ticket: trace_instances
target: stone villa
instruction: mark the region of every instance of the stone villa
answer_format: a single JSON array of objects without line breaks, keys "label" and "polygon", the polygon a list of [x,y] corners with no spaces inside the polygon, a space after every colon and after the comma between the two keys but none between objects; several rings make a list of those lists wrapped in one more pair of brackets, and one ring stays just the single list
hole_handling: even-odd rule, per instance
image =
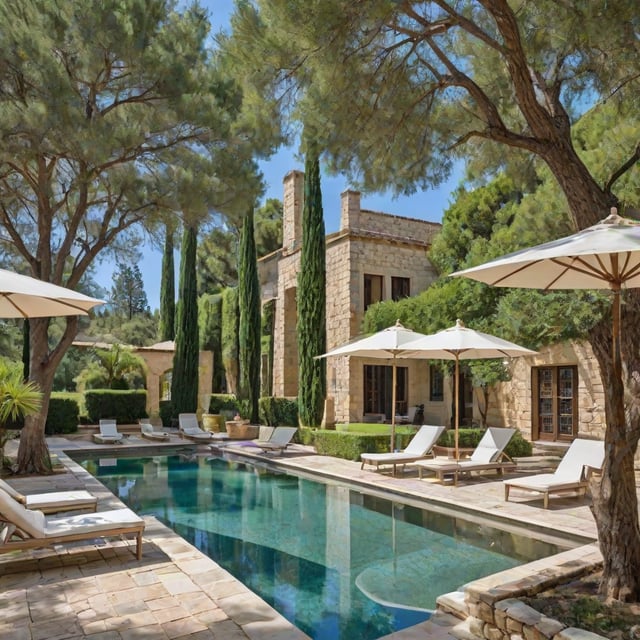
[{"label": "stone villa", "polygon": [[[359,192],[345,191],[341,197],[341,229],[326,236],[327,308],[327,350],[359,337],[365,311],[371,303],[415,295],[426,289],[438,277],[426,254],[441,224],[361,209]],[[596,361],[587,344],[567,343],[551,347],[532,357],[514,359],[511,363],[513,380],[502,384],[489,396],[488,423],[497,426],[515,426],[531,440],[570,441],[576,437],[604,437],[603,392]],[[304,173],[293,170],[284,177],[283,245],[281,249],[261,259],[259,265],[263,302],[275,300],[274,342],[272,392],[274,396],[295,397],[297,393],[296,291],[301,249]],[[335,357],[327,360],[327,398],[325,418],[327,424],[391,418],[391,361],[349,357]],[[403,416],[416,404],[425,404],[425,423],[450,425],[452,420],[452,380],[444,379],[440,369],[425,360],[406,360],[397,368],[396,413]],[[474,392],[470,379],[461,374],[459,401],[461,423],[470,424],[479,418],[478,403],[482,401],[480,394]]]}]

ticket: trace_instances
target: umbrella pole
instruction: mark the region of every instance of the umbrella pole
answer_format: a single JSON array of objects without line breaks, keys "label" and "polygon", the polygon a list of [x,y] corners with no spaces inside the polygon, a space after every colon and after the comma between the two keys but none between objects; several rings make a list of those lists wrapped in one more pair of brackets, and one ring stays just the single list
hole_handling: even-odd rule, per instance
[{"label": "umbrella pole", "polygon": [[617,378],[622,379],[621,360],[621,341],[620,330],[621,308],[621,292],[619,286],[613,289],[614,299],[612,309],[612,324],[613,356],[613,373]]},{"label": "umbrella pole", "polygon": [[390,452],[394,452],[395,446],[395,424],[396,412],[395,408],[396,404],[396,369],[395,356],[394,354],[392,369],[392,412],[391,435]]},{"label": "umbrella pole", "polygon": [[459,461],[459,360],[458,355],[456,352],[455,365],[454,394],[455,420],[455,460]]}]

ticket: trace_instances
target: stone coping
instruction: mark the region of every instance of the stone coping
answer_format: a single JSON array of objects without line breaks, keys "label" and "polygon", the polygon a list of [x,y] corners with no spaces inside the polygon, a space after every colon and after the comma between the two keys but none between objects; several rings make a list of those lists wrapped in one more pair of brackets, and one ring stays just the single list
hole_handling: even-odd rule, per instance
[{"label": "stone coping", "polygon": [[[245,457],[266,460],[267,464],[298,473],[334,478],[368,487],[375,491],[396,493],[406,498],[415,497],[425,506],[440,503],[470,513],[497,515],[507,521],[517,522],[530,529],[555,530],[575,540],[595,538],[595,526],[583,500],[576,509],[571,500],[563,500],[557,513],[554,509],[544,510],[516,502],[504,503],[502,499],[502,483],[481,480],[460,485],[456,488],[438,485],[408,477],[393,478],[379,473],[359,470],[360,463],[316,455],[311,449],[297,445],[276,460],[267,455],[247,451]],[[493,617],[503,610],[522,611],[515,604],[518,596],[532,589],[541,590],[558,576],[562,579],[584,562],[579,559],[588,550],[587,556],[597,563],[598,550],[594,544],[528,564],[524,574],[518,573],[518,568],[490,576],[465,586],[483,607],[491,607]],[[393,640],[412,640],[419,638],[441,638],[445,640],[467,637],[478,637],[476,625],[471,632],[471,622],[481,619],[470,616],[465,621],[459,620],[460,608],[468,608],[465,592],[441,596],[457,602],[452,608],[457,615],[443,607],[426,623],[392,634]],[[159,455],[170,452],[172,446],[135,442],[135,436],[124,446],[107,447],[87,442],[57,438],[49,442],[52,452],[74,449],[117,455],[138,453],[145,456],[153,447]],[[62,452],[59,457],[71,473],[55,475],[64,489],[79,485],[99,494],[99,508],[119,507],[119,501],[100,483]],[[151,517],[152,523],[145,532],[145,540],[166,554],[165,542],[178,545],[183,551],[169,558],[175,565],[186,548],[201,561],[219,566]],[[208,636],[201,637],[250,638],[269,640],[307,637],[284,620],[285,627],[273,634],[255,633],[238,635]],[[51,490],[51,476],[46,477],[16,478],[16,486],[28,492]],[[574,640],[581,635],[579,630],[564,629],[555,640]],[[507,637],[496,631],[489,640]],[[525,640],[541,640],[540,636],[525,636]],[[560,559],[561,569],[557,572],[554,563]],[[231,618],[239,632],[244,628]],[[0,563],[0,582],[4,573]],[[237,582],[237,589],[247,589]],[[204,450],[191,444],[192,449]]]}]

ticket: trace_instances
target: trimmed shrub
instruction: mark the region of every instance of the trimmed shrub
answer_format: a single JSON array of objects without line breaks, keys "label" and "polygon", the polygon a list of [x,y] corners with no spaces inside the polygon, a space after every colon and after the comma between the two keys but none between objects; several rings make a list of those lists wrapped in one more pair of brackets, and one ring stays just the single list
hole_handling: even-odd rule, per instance
[{"label": "trimmed shrub", "polygon": [[[331,456],[356,461],[360,459],[360,454],[364,452],[371,453],[382,453],[389,452],[389,434],[368,434],[362,433],[321,429],[300,428],[299,432],[301,444],[314,446],[318,454]],[[402,448],[406,446],[416,431],[396,431],[396,438]]]},{"label": "trimmed shrub", "polygon": [[260,423],[271,426],[289,426],[298,427],[298,405],[296,400],[280,397],[269,396],[260,398],[259,405],[259,409]]},{"label": "trimmed shrub", "polygon": [[169,400],[164,400],[159,402],[159,413],[163,426],[168,428],[172,426],[173,408],[172,402]]},{"label": "trimmed shrub", "polygon": [[92,423],[96,423],[102,418],[115,418],[118,424],[128,424],[135,423],[141,418],[147,417],[146,408],[146,402],[147,394],[146,390],[102,390],[89,390],[85,392],[85,400],[88,416]]},{"label": "trimmed shrub", "polygon": [[[384,453],[389,452],[389,434],[376,434],[348,431],[338,431],[300,427],[298,432],[300,442],[305,445],[314,446],[318,454],[359,461],[361,453]],[[520,432],[516,431],[504,452],[511,458],[526,457],[532,454],[532,444],[524,439]],[[459,446],[466,448],[475,448],[484,434],[484,429],[459,429]],[[405,448],[415,433],[415,429],[402,428],[396,428],[396,440],[400,448]],[[454,429],[449,429],[442,434],[438,440],[437,445],[454,448]]]},{"label": "trimmed shrub", "polygon": [[213,414],[223,414],[223,412],[227,412],[233,416],[239,409],[238,402],[234,394],[211,394],[209,404],[208,413]]},{"label": "trimmed shrub", "polygon": [[49,405],[45,427],[45,433],[48,435],[73,433],[77,431],[79,420],[79,409],[78,404],[75,400],[68,398],[60,398],[51,396]]}]

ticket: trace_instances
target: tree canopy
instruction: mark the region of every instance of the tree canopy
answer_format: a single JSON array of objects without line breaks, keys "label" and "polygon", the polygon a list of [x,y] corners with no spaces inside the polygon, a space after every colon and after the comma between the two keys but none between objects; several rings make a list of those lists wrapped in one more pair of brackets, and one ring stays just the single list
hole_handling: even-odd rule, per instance
[{"label": "tree canopy", "polygon": [[[638,181],[639,145],[636,106],[640,77],[638,66],[640,17],[635,0],[594,0],[590,2],[480,0],[436,0],[417,3],[407,0],[265,0],[240,4],[233,22],[233,34],[225,45],[231,57],[260,91],[268,113],[275,104],[283,116],[311,131],[333,169],[353,177],[365,191],[391,188],[400,194],[439,184],[459,157],[481,158],[475,169],[490,174],[509,163],[525,173],[530,157],[544,164],[559,187],[561,206],[573,229],[583,229],[605,218],[611,206],[637,207],[638,191],[627,188]],[[604,561],[603,590],[609,598],[640,599],[640,533],[633,461],[640,436],[640,387],[634,377],[640,368],[640,327],[636,321],[640,310],[640,294],[626,291],[622,314],[622,368],[612,357],[612,325],[604,319],[593,326],[588,337],[599,364],[605,394],[606,454],[601,481],[594,492],[595,513]],[[576,126],[577,119],[589,109],[607,111],[600,132]],[[615,143],[585,149],[611,127],[616,131]]]},{"label": "tree canopy", "polygon": [[113,284],[110,297],[110,302],[115,312],[129,320],[138,314],[149,314],[150,312],[148,301],[144,288],[144,284],[139,266],[135,264],[132,266],[121,263],[117,265],[113,278]]},{"label": "tree canopy", "polygon": [[[217,225],[202,238],[197,250],[199,290],[201,294],[219,292],[225,287],[238,285],[237,257],[240,234],[240,229],[232,223]],[[275,198],[269,198],[263,205],[255,209],[254,217],[255,241],[257,257],[261,258],[278,249],[282,246],[282,226],[283,206],[281,201]]]},{"label": "tree canopy", "polygon": [[[253,137],[250,120],[241,117],[242,95],[211,47],[209,21],[197,3],[184,6],[169,0],[107,0],[94,5],[74,0],[57,4],[42,0],[17,3],[1,0],[0,5],[0,140],[0,241],[5,256],[17,256],[33,276],[75,289],[94,261],[114,247],[135,246],[137,237],[123,241],[126,234],[140,234],[143,229],[154,231],[162,220],[188,210],[192,218],[204,218],[212,210],[232,217],[241,215],[260,193],[262,184],[252,156],[269,145],[264,134]],[[43,389],[43,411],[27,420],[17,457],[20,471],[45,471],[44,421],[54,372],[77,330],[77,319],[69,318],[59,342],[49,345],[48,320],[31,320],[31,378]]]}]

